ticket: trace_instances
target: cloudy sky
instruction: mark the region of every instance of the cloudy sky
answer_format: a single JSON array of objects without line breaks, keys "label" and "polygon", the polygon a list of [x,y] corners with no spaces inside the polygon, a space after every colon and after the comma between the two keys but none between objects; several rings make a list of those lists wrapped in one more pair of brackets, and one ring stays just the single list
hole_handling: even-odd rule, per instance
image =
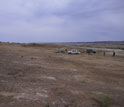
[{"label": "cloudy sky", "polygon": [[0,0],[0,41],[21,42],[71,42],[92,41],[97,41],[124,40],[124,0]]}]

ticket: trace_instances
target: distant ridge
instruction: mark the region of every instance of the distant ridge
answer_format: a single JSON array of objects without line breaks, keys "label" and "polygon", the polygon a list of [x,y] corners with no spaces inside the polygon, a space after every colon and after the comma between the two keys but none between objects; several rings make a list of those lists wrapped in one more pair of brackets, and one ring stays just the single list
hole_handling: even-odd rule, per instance
[{"label": "distant ridge", "polygon": [[62,42],[48,43],[49,44],[59,44],[72,45],[77,45],[90,44],[100,44],[98,43],[102,44],[106,43],[109,44],[118,43],[116,44],[120,43],[118,44],[124,44],[124,41],[95,41],[93,42]]},{"label": "distant ridge", "polygon": [[[25,43],[26,44],[34,43],[39,44],[83,44],[92,43],[90,44],[95,43],[124,43],[124,41],[93,41],[89,42],[33,42]],[[23,44],[23,43],[17,42],[4,42],[0,41],[0,43],[18,43]]]}]

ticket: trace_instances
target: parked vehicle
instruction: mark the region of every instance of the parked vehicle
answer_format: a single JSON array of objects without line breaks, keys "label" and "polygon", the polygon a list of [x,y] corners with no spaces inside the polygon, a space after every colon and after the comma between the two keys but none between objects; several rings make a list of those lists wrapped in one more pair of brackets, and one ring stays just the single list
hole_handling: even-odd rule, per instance
[{"label": "parked vehicle", "polygon": [[78,50],[75,49],[67,51],[68,54],[78,54],[82,53]]},{"label": "parked vehicle", "polygon": [[86,49],[86,53],[96,53],[96,51],[92,49]]}]

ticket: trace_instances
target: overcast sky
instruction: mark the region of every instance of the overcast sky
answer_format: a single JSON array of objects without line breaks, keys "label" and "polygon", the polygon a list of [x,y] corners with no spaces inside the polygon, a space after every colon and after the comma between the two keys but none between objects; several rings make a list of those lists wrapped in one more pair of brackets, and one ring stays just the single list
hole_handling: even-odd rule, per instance
[{"label": "overcast sky", "polygon": [[19,42],[71,42],[92,41],[99,41],[124,40],[124,0],[0,0],[0,41]]}]

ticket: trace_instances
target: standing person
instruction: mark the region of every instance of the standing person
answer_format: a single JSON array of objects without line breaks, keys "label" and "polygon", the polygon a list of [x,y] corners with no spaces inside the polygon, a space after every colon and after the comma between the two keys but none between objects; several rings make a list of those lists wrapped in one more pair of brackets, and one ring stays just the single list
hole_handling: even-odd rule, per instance
[{"label": "standing person", "polygon": [[115,56],[115,51],[113,51],[113,56]]},{"label": "standing person", "polygon": [[66,48],[65,50],[66,54],[68,50]]},{"label": "standing person", "polygon": [[104,57],[106,53],[105,52],[104,50]]}]

